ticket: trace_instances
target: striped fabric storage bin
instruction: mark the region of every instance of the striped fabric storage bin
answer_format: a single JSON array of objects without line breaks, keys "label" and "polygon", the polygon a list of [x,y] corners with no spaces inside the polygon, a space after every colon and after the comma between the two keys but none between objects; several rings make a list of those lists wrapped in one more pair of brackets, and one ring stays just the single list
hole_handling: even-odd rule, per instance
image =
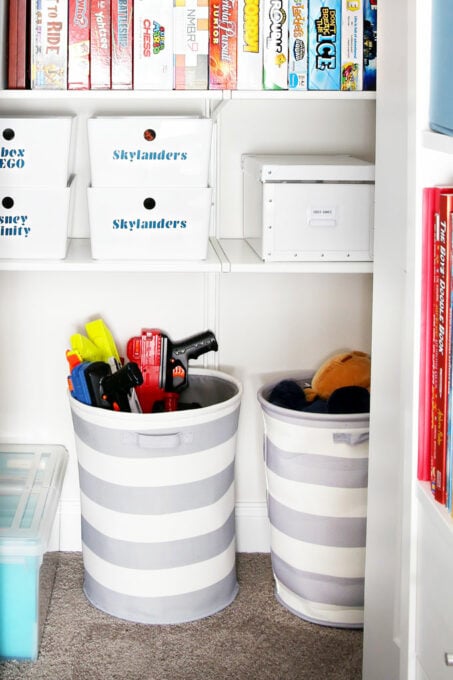
[{"label": "striped fabric storage bin", "polygon": [[[292,612],[304,619],[320,624],[339,627],[358,628],[363,626],[364,585],[368,465],[368,440],[369,414],[330,415],[296,411],[276,406],[267,400],[273,385],[263,387],[258,394],[264,417],[264,446],[268,509],[271,528],[271,554],[277,599]],[[295,379],[305,381],[307,377]]]},{"label": "striped fabric storage bin", "polygon": [[84,591],[90,602],[98,608],[117,617],[138,622],[158,624],[181,623],[210,615],[231,604],[238,591],[235,563],[234,467],[236,435],[242,390],[240,383],[228,375],[217,371],[192,369],[189,388],[184,393],[184,401],[202,403],[202,408],[155,414],[120,413],[85,405],[70,397],[79,469],[82,523],[82,548],[84,568]]}]

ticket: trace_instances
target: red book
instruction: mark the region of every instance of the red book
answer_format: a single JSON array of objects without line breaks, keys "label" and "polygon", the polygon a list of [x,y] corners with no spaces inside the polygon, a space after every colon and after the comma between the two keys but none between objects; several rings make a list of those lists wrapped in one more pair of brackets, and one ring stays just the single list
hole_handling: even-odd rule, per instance
[{"label": "red book", "polygon": [[90,43],[90,84],[92,90],[111,89],[111,7],[110,0],[91,0]]},{"label": "red book", "polygon": [[17,89],[17,56],[18,22],[18,0],[10,0],[9,5],[8,30],[8,89]]},{"label": "red book", "polygon": [[111,10],[112,26],[112,51],[111,74],[112,89],[132,89],[133,83],[133,26],[132,22],[133,0],[112,0]]},{"label": "red book", "polygon": [[237,52],[238,0],[209,0],[209,89],[221,89],[232,90],[237,88]]},{"label": "red book", "polygon": [[437,297],[438,305],[437,326],[438,330],[436,346],[437,356],[437,390],[436,399],[437,403],[436,422],[435,488],[434,495],[436,500],[442,504],[446,503],[446,460],[448,425],[448,405],[450,381],[450,349],[451,330],[450,326],[451,312],[450,300],[451,294],[452,233],[451,226],[451,215],[453,211],[453,194],[441,193],[439,200],[438,281],[438,290]]},{"label": "red book", "polygon": [[68,29],[68,89],[87,90],[90,86],[90,0],[69,0]]},{"label": "red book", "polygon": [[18,27],[17,48],[17,56],[16,89],[26,89],[29,85],[29,10],[28,12],[29,4],[27,0],[18,0],[18,6],[17,23]]}]

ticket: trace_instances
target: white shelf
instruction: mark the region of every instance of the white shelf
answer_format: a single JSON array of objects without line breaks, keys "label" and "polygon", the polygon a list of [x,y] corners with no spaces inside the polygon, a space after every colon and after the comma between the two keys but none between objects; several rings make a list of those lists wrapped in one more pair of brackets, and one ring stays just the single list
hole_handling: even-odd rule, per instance
[{"label": "white shelf", "polygon": [[449,533],[453,538],[453,519],[445,506],[435,500],[431,491],[430,484],[429,482],[417,482],[417,497],[425,511],[433,518],[440,520],[441,524]]},{"label": "white shelf", "polygon": [[446,135],[429,130],[427,130],[422,133],[422,143],[425,148],[449,154],[453,154],[453,136]]},{"label": "white shelf", "polygon": [[373,269],[373,262],[334,262],[330,261],[322,262],[263,262],[247,242],[242,239],[220,239],[219,243],[229,264],[230,272],[277,273],[320,273],[324,274],[333,273],[372,273]]},{"label": "white shelf", "polygon": [[373,262],[263,262],[252,249],[247,242],[241,239],[210,239],[208,247],[208,256],[206,260],[155,261],[147,260],[96,260],[91,257],[90,241],[87,237],[70,239],[66,258],[61,260],[27,259],[0,259],[0,271],[62,271],[123,272],[176,272],[201,273],[206,272],[271,273],[344,273],[348,274],[359,273],[373,273]]}]

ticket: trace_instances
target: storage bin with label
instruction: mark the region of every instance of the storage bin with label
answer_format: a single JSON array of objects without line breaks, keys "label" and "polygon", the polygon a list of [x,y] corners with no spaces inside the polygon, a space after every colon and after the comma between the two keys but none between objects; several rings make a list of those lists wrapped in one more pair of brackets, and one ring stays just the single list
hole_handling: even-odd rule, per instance
[{"label": "storage bin with label", "polygon": [[34,661],[38,656],[40,643],[53,586],[58,560],[58,552],[50,550],[50,536],[56,520],[56,514],[68,458],[67,450],[60,446],[28,445],[10,445],[2,444],[0,450],[0,658]]},{"label": "storage bin with label", "polygon": [[69,174],[69,159],[71,139],[72,117],[32,117],[0,117],[0,187],[26,187],[49,186],[63,188],[67,185]]},{"label": "storage bin with label", "polygon": [[194,368],[191,373],[189,387],[181,394],[181,401],[200,404],[199,408],[171,412],[142,414],[111,411],[83,404],[70,396],[79,468],[82,517],[82,545],[84,568],[84,593],[97,608],[120,618],[145,623],[163,624],[190,621],[211,615],[230,604],[238,592],[235,562],[235,511],[234,476],[235,446],[242,388],[237,380],[222,372]]},{"label": "storage bin with label", "polygon": [[88,128],[91,169],[91,183],[93,187],[119,186],[124,187],[168,187],[179,186],[204,187],[208,186],[208,179],[212,129],[212,119],[180,116],[135,116],[115,117],[95,117],[88,120]]},{"label": "storage bin with label", "polygon": [[370,163],[347,155],[244,155],[242,159],[243,171],[243,222],[244,236],[250,245],[264,261],[327,261],[372,260],[374,198],[374,166]]},{"label": "storage bin with label", "polygon": [[0,258],[34,259],[38,258],[57,259],[62,259],[66,256],[71,208],[72,187],[74,180],[65,186],[20,186],[0,188]]},{"label": "storage bin with label", "polygon": [[430,75],[430,98],[429,117],[430,127],[433,131],[453,136],[453,45],[451,35],[451,31],[453,23],[453,4],[448,0],[432,0],[431,54]]},{"label": "storage bin with label", "polygon": [[[302,618],[322,625],[361,629],[363,623],[368,463],[369,414],[334,415],[292,410],[271,404],[269,398],[273,385],[266,385],[259,390],[258,397],[264,420],[264,447],[268,510],[271,529],[271,557],[276,589],[276,597],[286,608]],[[303,385],[312,377],[310,373],[297,376],[288,376]]]},{"label": "storage bin with label", "polygon": [[92,257],[96,259],[173,260],[206,260],[207,254],[212,192],[211,188],[161,187],[144,188],[138,187],[123,188],[89,187],[88,198]]}]

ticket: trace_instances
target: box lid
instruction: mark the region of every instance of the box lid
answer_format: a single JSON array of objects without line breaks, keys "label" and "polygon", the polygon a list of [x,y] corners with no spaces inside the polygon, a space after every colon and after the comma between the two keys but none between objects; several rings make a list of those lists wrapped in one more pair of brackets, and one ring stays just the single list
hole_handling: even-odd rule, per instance
[{"label": "box lid", "polygon": [[375,166],[370,162],[348,155],[242,155],[243,172],[252,174],[258,180],[262,182],[293,181],[352,181],[373,182],[375,175]]},{"label": "box lid", "polygon": [[68,458],[66,448],[56,445],[43,446],[37,445],[9,445],[1,444],[0,449],[0,557],[23,555],[32,556],[41,554],[46,551],[59,500]]}]

